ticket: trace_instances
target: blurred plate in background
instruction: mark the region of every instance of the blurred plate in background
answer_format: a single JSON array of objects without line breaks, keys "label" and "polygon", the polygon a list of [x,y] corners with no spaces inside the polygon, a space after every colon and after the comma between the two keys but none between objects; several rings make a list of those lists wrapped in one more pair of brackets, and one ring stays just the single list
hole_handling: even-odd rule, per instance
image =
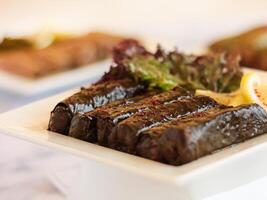
[{"label": "blurred plate in background", "polygon": [[94,77],[97,77],[103,74],[103,72],[108,70],[110,66],[111,60],[107,60],[98,62],[75,69],[68,71],[55,74],[42,78],[36,80],[32,80],[20,77],[15,75],[0,71],[0,89],[27,96],[31,96],[36,95],[52,90],[54,90],[66,87],[70,88],[78,84],[82,84],[86,81],[88,81]]}]

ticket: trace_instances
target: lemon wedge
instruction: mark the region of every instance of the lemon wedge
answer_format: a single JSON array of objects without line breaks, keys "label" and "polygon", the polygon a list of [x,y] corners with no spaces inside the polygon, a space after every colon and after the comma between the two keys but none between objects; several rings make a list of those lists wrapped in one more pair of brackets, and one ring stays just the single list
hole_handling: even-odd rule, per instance
[{"label": "lemon wedge", "polygon": [[240,93],[240,90],[234,91],[236,92],[228,93],[217,93],[212,91],[206,90],[196,90],[195,94],[197,95],[201,95],[208,96],[212,98],[219,103],[226,105],[230,105],[234,106],[239,105],[244,103],[245,101]]},{"label": "lemon wedge", "polygon": [[233,106],[238,106],[238,105],[254,103],[258,104],[264,108],[266,111],[267,109],[267,84],[262,83],[261,79],[260,78],[257,74],[252,72],[247,72],[249,73],[244,74],[241,80],[240,85],[240,89],[234,92],[230,93],[218,93],[206,90],[196,90],[196,95],[203,95],[208,96],[212,98],[219,103],[226,105]]},{"label": "lemon wedge", "polygon": [[255,91],[255,90],[261,83],[260,77],[256,74],[252,72],[249,72],[244,75],[241,80],[240,87],[243,96],[248,102],[253,103],[256,101],[257,101],[258,97]]},{"label": "lemon wedge", "polygon": [[256,103],[267,109],[267,84],[262,83],[261,79],[260,78],[256,73],[250,72],[248,73],[247,73],[242,77],[240,87],[241,92],[245,100],[249,103]]},{"label": "lemon wedge", "polygon": [[239,93],[232,97],[228,105],[231,106],[235,106],[233,107],[238,106],[243,104],[247,104],[248,103],[241,93],[240,89],[239,92]]}]

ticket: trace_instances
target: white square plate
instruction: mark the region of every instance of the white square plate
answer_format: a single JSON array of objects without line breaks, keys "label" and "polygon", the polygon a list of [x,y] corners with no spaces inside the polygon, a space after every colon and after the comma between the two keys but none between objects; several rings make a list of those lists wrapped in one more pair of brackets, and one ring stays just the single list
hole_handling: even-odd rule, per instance
[{"label": "white square plate", "polygon": [[[87,184],[90,179],[93,186],[98,185],[94,182],[97,178],[100,187],[105,185],[112,184],[113,186],[112,194],[108,194],[109,198],[113,194],[115,199],[124,199],[120,196],[127,196],[128,200],[147,197],[157,200],[162,199],[164,195],[168,195],[170,200],[175,199],[183,200],[190,199],[198,199],[231,189],[250,182],[259,178],[267,175],[267,135],[263,135],[240,144],[234,146],[184,165],[177,167],[163,164],[120,152],[82,141],[66,136],[47,131],[47,127],[50,113],[56,103],[74,93],[76,91],[70,91],[59,95],[45,99],[40,101],[6,113],[0,116],[0,132],[11,135],[36,143],[59,149],[83,157],[88,162],[94,173],[88,176]],[[92,197],[94,190],[87,189],[95,187],[87,187],[86,192]],[[259,72],[261,76],[266,77],[266,72]],[[134,196],[128,195],[134,192]],[[95,177],[93,180],[88,177]],[[89,175],[91,170],[88,170]],[[122,190],[122,184],[124,189]]]}]

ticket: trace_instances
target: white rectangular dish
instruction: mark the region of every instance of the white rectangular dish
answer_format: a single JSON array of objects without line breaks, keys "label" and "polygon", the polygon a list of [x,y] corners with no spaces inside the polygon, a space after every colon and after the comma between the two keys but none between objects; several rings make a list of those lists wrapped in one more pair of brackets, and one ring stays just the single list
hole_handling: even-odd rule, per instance
[{"label": "white rectangular dish", "polygon": [[[82,179],[77,180],[74,185],[79,185],[81,197],[79,199],[88,199],[89,197],[95,200],[113,199],[120,200],[148,199],[161,200],[167,198],[170,200],[182,200],[199,199],[225,191],[232,189],[267,175],[267,159],[266,155],[267,151],[267,134],[223,150],[190,163],[182,166],[176,167],[159,163],[85,142],[70,137],[47,131],[47,128],[50,112],[58,102],[76,91],[70,91],[59,95],[45,99],[40,101],[9,112],[0,116],[0,133],[11,135],[26,140],[65,151],[76,155],[85,158],[86,162],[86,169]],[[266,72],[258,72],[261,76],[266,77]]]},{"label": "white rectangular dish", "polygon": [[27,96],[31,96],[36,95],[52,90],[54,90],[66,87],[76,86],[85,82],[97,76],[101,75],[105,71],[109,69],[110,63],[110,59],[105,60],[97,62],[81,67],[71,70],[50,75],[39,79],[33,80],[25,78],[15,75],[2,71],[0,71],[0,89],[1,89],[18,94]]}]

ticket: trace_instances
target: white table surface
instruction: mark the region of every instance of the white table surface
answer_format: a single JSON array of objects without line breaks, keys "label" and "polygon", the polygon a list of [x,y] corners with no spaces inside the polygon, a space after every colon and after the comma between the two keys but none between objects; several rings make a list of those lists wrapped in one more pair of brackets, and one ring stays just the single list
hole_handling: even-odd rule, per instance
[{"label": "white table surface", "polygon": [[[43,147],[5,135],[0,133],[0,190],[0,200],[25,200],[34,199],[39,200],[43,199],[60,200],[66,199],[66,192],[65,188],[58,187],[65,184],[58,185],[53,177],[53,174],[59,175],[68,182],[68,178],[71,178],[71,174],[79,169],[79,163],[80,159],[70,155]],[[0,113],[20,106],[48,95],[49,94],[33,97],[24,97],[2,91],[0,91]],[[49,92],[52,94],[55,92]]]}]

